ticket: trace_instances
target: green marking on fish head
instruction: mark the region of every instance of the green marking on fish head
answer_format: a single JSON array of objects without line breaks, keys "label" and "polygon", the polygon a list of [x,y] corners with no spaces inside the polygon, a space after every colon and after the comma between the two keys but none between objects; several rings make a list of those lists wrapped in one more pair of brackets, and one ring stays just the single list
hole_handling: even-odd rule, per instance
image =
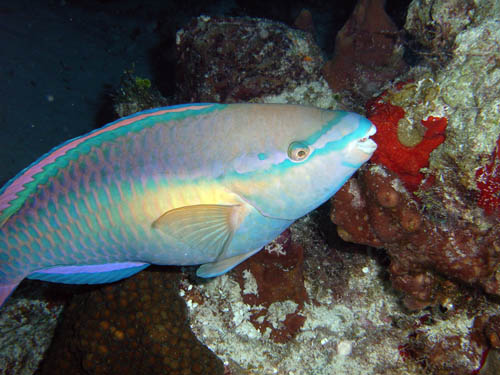
[{"label": "green marking on fish head", "polygon": [[259,130],[268,132],[269,139],[275,139],[275,142],[267,142],[256,147],[254,154],[248,152],[233,161],[234,170],[225,179],[225,183],[244,200],[252,205],[265,216],[290,220],[294,220],[313,210],[332,196],[362,164],[368,160],[376,149],[376,145],[368,136],[375,134],[375,128],[369,120],[357,114],[343,111],[330,111],[304,107],[293,116],[284,116],[288,124]]},{"label": "green marking on fish head", "polygon": [[257,156],[259,160],[265,160],[269,157],[264,153],[259,153]]}]

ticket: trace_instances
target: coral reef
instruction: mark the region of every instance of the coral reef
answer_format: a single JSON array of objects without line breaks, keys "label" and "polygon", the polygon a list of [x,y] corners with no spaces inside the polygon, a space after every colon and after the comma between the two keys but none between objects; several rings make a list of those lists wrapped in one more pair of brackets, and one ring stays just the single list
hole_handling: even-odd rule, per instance
[{"label": "coral reef", "polygon": [[[489,293],[498,294],[498,227],[484,218],[477,206],[475,169],[462,177],[456,165],[465,168],[456,143],[465,136],[460,131],[467,123],[458,125],[460,108],[450,107],[448,95],[474,91],[481,95],[487,91],[479,80],[476,86],[453,88],[451,76],[458,82],[472,79],[456,60],[454,68],[466,75],[457,79],[456,72],[446,72],[446,65],[439,69],[415,68],[398,84],[370,103],[368,116],[379,126],[381,136],[379,162],[385,157],[396,165],[395,174],[378,165],[367,168],[338,193],[336,214],[342,222],[338,232],[345,239],[388,249],[390,279],[394,286],[405,293],[404,302],[413,312],[403,311],[380,277],[383,272],[380,264],[364,254],[338,251],[339,244],[326,245],[310,215],[292,226],[292,255],[302,246],[295,263],[289,263],[279,246],[273,254],[263,251],[228,274],[204,284],[193,284],[187,280],[183,280],[181,293],[186,300],[192,316],[191,325],[198,337],[221,357],[232,371],[252,374],[290,372],[295,374],[360,373],[469,373],[481,367],[481,358],[489,346],[485,332],[478,341],[471,317],[496,308],[479,293],[473,294],[463,290],[463,285],[479,285]],[[197,77],[198,81],[190,84],[188,100],[235,100],[233,94],[248,83],[230,76],[234,84],[228,88],[226,75],[213,75],[226,67],[238,74],[246,62],[234,68],[236,58],[220,49],[217,58],[201,47],[191,48],[194,43],[206,41],[198,33],[198,40],[184,45],[185,34],[179,33],[178,46],[180,55],[190,48],[187,60],[182,62],[180,77]],[[268,82],[274,88],[257,91],[255,101],[303,103],[336,109],[339,97],[324,89],[324,81],[314,78],[314,73],[285,86],[278,80]],[[381,43],[392,39],[391,48],[366,50],[381,59],[359,57],[366,66],[380,61],[384,71],[392,63],[399,67],[402,52],[396,29],[372,35],[374,40]],[[355,81],[346,89],[361,88],[354,101],[370,95],[402,70],[393,69],[393,76],[371,82]],[[464,144],[471,148],[470,155],[475,155],[474,169],[492,161],[493,147],[473,148],[474,141],[467,140]],[[355,50],[348,44],[343,63],[351,69],[354,61],[347,58],[364,53],[362,49]],[[380,122],[399,112],[400,116],[391,122],[384,137]],[[391,141],[405,151],[403,158],[391,156]],[[495,144],[498,136],[490,123],[496,114],[490,112],[486,121]],[[209,30],[211,19],[196,20],[195,26]],[[369,35],[360,33],[356,43],[369,42]],[[289,266],[294,277],[277,276]],[[380,9],[382,1],[362,3]],[[207,67],[199,61],[209,61],[215,66],[207,73]],[[485,128],[479,116],[475,133]],[[295,314],[301,318],[292,324],[286,318]],[[352,23],[344,29],[347,37],[355,28]],[[424,312],[418,310],[427,306],[440,306]],[[349,76],[339,68],[341,81]],[[306,13],[301,21],[305,26],[309,23]],[[490,57],[478,56],[483,63]],[[357,13],[358,20],[364,20],[362,13]],[[216,49],[210,38],[209,48]],[[223,89],[217,87],[219,80]]]},{"label": "coral reef", "polygon": [[96,287],[93,291],[75,296],[68,308],[64,312],[64,319],[58,327],[54,340],[41,367],[40,374],[141,374],[223,374],[223,364],[212,352],[199,343],[189,328],[185,304],[178,296],[178,276],[170,273],[163,269],[159,272],[154,270],[146,270],[125,281],[101,287]]},{"label": "coral reef", "polygon": [[342,93],[353,97],[365,100],[373,95],[387,82],[395,78],[403,72],[406,66],[403,60],[403,50],[398,30],[384,10],[384,0],[359,0],[350,18],[336,36],[334,57],[326,63],[322,69],[323,74],[333,91]]},{"label": "coral reef", "polygon": [[[486,217],[494,214],[497,208],[494,192],[498,186],[493,176],[496,150],[500,132],[500,74],[499,62],[500,52],[500,4],[496,1],[484,1],[480,3],[469,1],[434,1],[421,0],[413,2],[409,9],[405,29],[428,49],[418,50],[432,68],[419,68],[412,71],[417,93],[428,91],[427,87],[432,82],[432,91],[427,95],[418,95],[421,100],[414,100],[412,108],[425,112],[427,116],[447,117],[446,140],[430,155],[428,168],[423,171],[432,181],[432,186],[425,189],[418,194],[425,209],[431,216],[442,220],[465,221],[483,230],[495,224],[495,217]],[[410,116],[413,110],[406,107],[401,105]]]},{"label": "coral reef", "polygon": [[486,293],[500,295],[500,251],[498,239],[500,228],[498,213],[497,147],[500,130],[500,93],[498,60],[500,40],[498,2],[485,1],[481,6],[471,2],[423,1],[413,1],[409,9],[406,27],[428,50],[422,52],[447,54],[445,64],[414,68],[399,83],[368,103],[368,117],[377,125],[378,133],[373,137],[380,146],[371,161],[380,164],[366,167],[335,196],[333,201],[332,220],[339,225],[338,231],[343,239],[386,249],[391,261],[389,269],[393,286],[405,292],[404,303],[413,310],[440,303],[447,296],[446,287],[452,280],[471,285],[480,285]]},{"label": "coral reef", "polygon": [[332,221],[338,225],[338,233],[344,240],[385,248],[391,260],[389,269],[393,286],[406,293],[404,303],[411,309],[420,309],[440,302],[441,294],[448,277],[471,284],[481,285],[487,293],[500,295],[500,225],[482,231],[468,223],[457,223],[452,226],[432,221],[422,213],[417,203],[404,187],[396,175],[378,165],[371,165],[361,169],[357,177],[351,180],[334,196],[331,215]]},{"label": "coral reef", "polygon": [[299,84],[317,80],[320,76],[320,69],[323,62],[320,49],[313,41],[310,33],[290,28],[281,23],[260,19],[249,18],[215,17],[202,16],[195,19],[177,33],[177,42],[178,62],[177,66],[178,102],[206,101],[227,102],[244,101],[265,95],[277,94],[286,89],[294,88]]},{"label": "coral reef", "polygon": [[[260,259],[258,263],[246,265],[252,258],[243,263],[240,267],[205,284],[193,284],[186,279],[182,281],[182,295],[186,299],[190,312],[192,329],[200,339],[227,363],[231,371],[236,363],[240,372],[251,375],[274,374],[316,375],[337,374],[402,374],[408,368],[400,355],[398,347],[406,336],[407,332],[394,327],[392,320],[405,315],[397,304],[397,297],[386,292],[382,281],[378,276],[381,269],[375,260],[360,253],[343,254],[331,248],[319,232],[317,221],[320,215],[315,214],[301,219],[291,227],[291,244],[287,245],[287,235],[272,246],[271,252],[264,250],[259,253]],[[302,287],[305,294],[299,314],[303,319],[293,335],[288,335],[285,340],[276,340],[273,332],[290,326],[286,319],[292,314],[296,314],[302,295]],[[253,274],[254,270],[267,270],[274,272],[289,268],[293,276],[299,276],[299,280],[283,279],[265,283],[261,274]],[[263,323],[267,327],[256,327],[251,319],[257,310],[265,312]],[[297,254],[293,247],[308,249],[299,263],[292,258]],[[289,256],[282,254],[288,246]]]}]

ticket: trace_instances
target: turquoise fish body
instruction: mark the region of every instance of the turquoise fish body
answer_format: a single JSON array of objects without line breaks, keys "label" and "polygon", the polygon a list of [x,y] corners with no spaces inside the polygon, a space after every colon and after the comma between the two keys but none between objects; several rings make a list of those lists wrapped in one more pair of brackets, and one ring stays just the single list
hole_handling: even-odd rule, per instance
[{"label": "turquoise fish body", "polygon": [[173,265],[202,265],[196,273],[202,277],[217,276],[227,271],[261,249],[295,221],[331,197],[362,164],[369,159],[377,146],[368,138],[376,129],[366,118],[353,113],[293,105],[265,104],[188,104],[145,111],[116,121],[100,129],[67,142],[49,152],[8,182],[0,191],[0,306],[24,277],[66,283],[99,283],[115,281],[131,275],[152,264]]}]

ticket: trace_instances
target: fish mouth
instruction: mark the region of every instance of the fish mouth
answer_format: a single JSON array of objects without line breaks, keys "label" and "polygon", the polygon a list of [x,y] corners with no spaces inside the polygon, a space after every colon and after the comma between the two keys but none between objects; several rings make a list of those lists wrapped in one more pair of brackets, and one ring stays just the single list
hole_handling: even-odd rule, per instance
[{"label": "fish mouth", "polygon": [[367,135],[357,141],[357,148],[361,150],[363,152],[367,154],[371,154],[376,150],[377,146],[377,145],[372,139],[368,138],[376,133],[376,128],[373,124],[368,131]]}]

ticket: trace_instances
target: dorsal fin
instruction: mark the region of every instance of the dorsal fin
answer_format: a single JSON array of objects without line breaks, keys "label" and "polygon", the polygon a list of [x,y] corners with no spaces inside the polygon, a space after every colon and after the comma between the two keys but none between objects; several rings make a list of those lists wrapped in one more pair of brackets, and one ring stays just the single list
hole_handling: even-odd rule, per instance
[{"label": "dorsal fin", "polygon": [[187,104],[153,109],[140,112],[113,122],[91,132],[68,141],[56,147],[38,159],[11,179],[0,190],[0,228],[6,222],[11,215],[21,208],[26,199],[35,191],[37,186],[44,183],[61,169],[68,165],[69,161],[75,159],[80,155],[88,152],[92,146],[97,146],[104,142],[120,136],[130,131],[137,131],[149,126],[154,126],[156,122],[147,120],[152,117],[166,115],[162,120],[180,119],[190,116],[198,115],[225,106],[215,104],[201,103],[199,104]]}]

